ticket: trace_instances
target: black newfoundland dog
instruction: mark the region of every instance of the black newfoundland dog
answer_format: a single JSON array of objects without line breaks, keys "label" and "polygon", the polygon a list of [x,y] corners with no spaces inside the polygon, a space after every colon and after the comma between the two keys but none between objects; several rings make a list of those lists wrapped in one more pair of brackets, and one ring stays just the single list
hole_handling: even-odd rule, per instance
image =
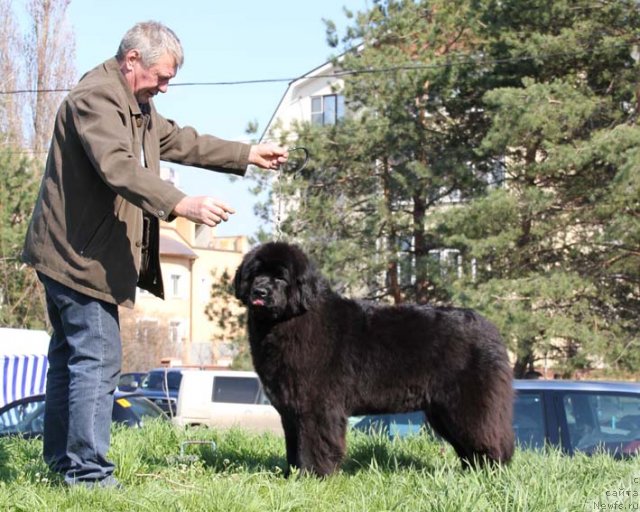
[{"label": "black newfoundland dog", "polygon": [[345,455],[348,416],[370,413],[387,413],[423,410],[432,428],[453,446],[465,467],[490,462],[507,463],[512,456],[514,448],[512,425],[512,374],[504,345],[497,330],[490,322],[471,310],[411,305],[389,306],[344,298],[335,293],[298,246],[273,241],[257,247],[245,256],[235,275],[235,294],[248,307],[248,326],[253,363],[269,398],[281,416],[286,440],[287,463],[305,472],[326,475],[336,470]]}]

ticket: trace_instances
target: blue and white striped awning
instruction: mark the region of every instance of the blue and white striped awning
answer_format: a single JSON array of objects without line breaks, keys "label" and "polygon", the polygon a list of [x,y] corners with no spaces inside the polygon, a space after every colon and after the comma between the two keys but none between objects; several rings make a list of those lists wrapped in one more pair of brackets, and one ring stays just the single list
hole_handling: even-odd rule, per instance
[{"label": "blue and white striped awning", "polygon": [[38,394],[45,392],[46,376],[48,365],[48,359],[46,355],[39,354],[21,355],[4,355],[0,354],[0,407],[17,399]]}]

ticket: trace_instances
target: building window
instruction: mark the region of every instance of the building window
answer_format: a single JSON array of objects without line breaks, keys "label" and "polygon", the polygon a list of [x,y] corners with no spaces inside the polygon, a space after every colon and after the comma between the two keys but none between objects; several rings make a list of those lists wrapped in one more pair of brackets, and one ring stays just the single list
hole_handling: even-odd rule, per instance
[{"label": "building window", "polygon": [[413,236],[398,237],[397,246],[397,267],[399,284],[403,287],[409,287],[415,285],[418,273],[427,275],[432,278],[438,275],[445,280],[462,279],[466,274],[475,283],[477,275],[477,261],[474,257],[466,261],[458,249],[445,248],[429,250],[427,257],[419,261],[416,257]]},{"label": "building window", "polygon": [[457,249],[437,249],[429,251],[429,255],[442,277],[449,277],[447,276],[462,278],[463,272],[462,257]]},{"label": "building window", "polygon": [[200,301],[205,304],[206,304],[211,300],[212,296],[211,289],[212,283],[210,279],[204,277],[200,279],[199,293]]},{"label": "building window", "polygon": [[416,273],[413,241],[413,237],[401,237],[399,241],[399,250],[397,254],[398,262],[398,275],[401,286],[409,287],[415,284]]},{"label": "building window", "polygon": [[311,96],[311,123],[317,125],[333,125],[344,117],[344,96],[335,94],[330,95],[316,96]]},{"label": "building window", "polygon": [[178,274],[171,274],[170,279],[170,292],[172,298],[182,298],[183,296],[182,284],[183,282],[182,276]]},{"label": "building window", "polygon": [[173,346],[178,347],[182,345],[182,341],[184,336],[184,325],[181,321],[177,320],[173,320],[169,322],[169,337],[171,342]]}]

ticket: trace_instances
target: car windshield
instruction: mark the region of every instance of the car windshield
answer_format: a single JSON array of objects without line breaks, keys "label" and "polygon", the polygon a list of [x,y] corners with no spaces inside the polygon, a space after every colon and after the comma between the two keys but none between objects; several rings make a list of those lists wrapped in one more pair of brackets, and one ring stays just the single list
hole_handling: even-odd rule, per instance
[{"label": "car windshield", "polygon": [[[161,370],[159,371],[153,371],[146,375],[139,387],[144,390],[166,391],[168,384],[168,389],[177,392],[179,389],[182,378],[181,372],[173,371],[168,371],[166,372]],[[165,383],[165,378],[166,380],[166,386]]]},{"label": "car windshield", "polygon": [[113,413],[113,420],[131,425],[137,425],[142,424],[145,418],[155,418],[164,416],[163,411],[146,399],[142,397],[130,396],[125,396],[116,398]]},{"label": "car windshield", "polygon": [[605,451],[621,456],[634,454],[640,447],[640,397],[635,395],[591,392],[567,393],[563,399],[563,404],[566,414],[568,430],[571,446],[574,450],[589,453],[594,453],[598,451]]}]

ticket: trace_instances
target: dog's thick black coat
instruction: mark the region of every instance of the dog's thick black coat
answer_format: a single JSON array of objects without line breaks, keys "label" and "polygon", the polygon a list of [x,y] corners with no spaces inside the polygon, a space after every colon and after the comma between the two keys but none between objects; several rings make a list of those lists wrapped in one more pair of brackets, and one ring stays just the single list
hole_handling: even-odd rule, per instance
[{"label": "dog's thick black coat", "polygon": [[256,247],[245,256],[235,275],[235,294],[248,307],[248,327],[253,363],[269,398],[282,417],[288,464],[319,475],[331,474],[345,456],[347,419],[352,415],[423,410],[432,428],[453,446],[464,465],[489,462],[509,462],[514,450],[512,423],[512,374],[504,345],[497,330],[490,322],[471,310],[411,305],[389,306],[347,299],[334,293],[299,247],[281,242],[273,242]]}]

